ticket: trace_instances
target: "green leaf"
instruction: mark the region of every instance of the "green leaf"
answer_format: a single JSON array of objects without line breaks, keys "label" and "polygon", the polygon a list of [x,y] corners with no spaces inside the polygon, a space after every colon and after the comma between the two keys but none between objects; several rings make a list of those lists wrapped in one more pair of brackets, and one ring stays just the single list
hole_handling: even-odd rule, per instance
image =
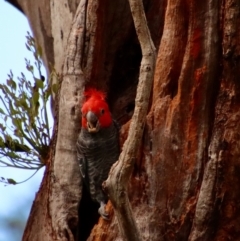
[{"label": "green leaf", "polygon": [[42,80],[38,79],[36,79],[35,82],[37,87],[41,89],[45,88],[44,87],[44,82]]},{"label": "green leaf", "polygon": [[18,105],[20,106],[24,109],[26,110],[30,108],[29,107],[26,100],[26,96],[22,96],[22,98],[18,100],[16,104],[20,104]]},{"label": "green leaf", "polygon": [[0,137],[0,148],[4,148],[5,146],[4,140]]},{"label": "green leaf", "polygon": [[13,89],[16,90],[17,86],[16,82],[14,81],[12,81]]},{"label": "green leaf", "polygon": [[5,95],[6,93],[6,96],[4,96],[8,99],[12,99],[9,97],[15,97],[15,93],[14,95],[7,86],[4,86],[4,89],[2,90]]},{"label": "green leaf", "polygon": [[34,92],[33,95],[33,100],[35,105],[37,105],[37,104],[39,100],[39,92]]},{"label": "green leaf", "polygon": [[16,86],[16,82],[12,79],[8,79],[7,81],[7,85],[11,88],[15,90],[16,90],[17,84]]},{"label": "green leaf", "polygon": [[1,108],[0,107],[0,112],[1,114],[5,114],[4,110]]},{"label": "green leaf", "polygon": [[0,124],[0,129],[4,132],[6,130],[6,126],[1,123]]},{"label": "green leaf", "polygon": [[16,110],[12,104],[11,100],[9,103],[9,108],[11,115],[12,116],[13,116],[19,113],[20,112]]},{"label": "green leaf", "polygon": [[21,124],[21,120],[17,118],[12,118],[12,124],[18,129],[19,128]]},{"label": "green leaf", "polygon": [[52,91],[50,87],[49,87],[46,89],[45,89],[44,93],[45,91],[44,96],[44,100],[46,103],[49,97],[50,95],[51,97]]},{"label": "green leaf", "polygon": [[16,86],[16,82],[12,79],[8,79],[7,81],[7,85],[12,89],[16,90],[17,84]]},{"label": "green leaf", "polygon": [[[18,158],[18,155],[14,152],[6,152],[7,156],[11,158]],[[12,145],[13,149],[14,147],[14,142]]]},{"label": "green leaf", "polygon": [[34,67],[32,65],[28,64],[26,64],[26,68],[28,71],[33,73],[34,69]]},{"label": "green leaf", "polygon": [[16,185],[17,183],[14,179],[10,178],[7,178],[8,183],[11,184]]},{"label": "green leaf", "polygon": [[41,56],[42,58],[42,50],[41,46],[38,46],[37,51],[37,52],[40,58]]},{"label": "green leaf", "polygon": [[25,44],[26,47],[29,52],[31,50],[28,44]]},{"label": "green leaf", "polygon": [[52,85],[52,89],[53,93],[55,93],[56,94],[58,90],[59,86],[58,83],[56,83]]}]

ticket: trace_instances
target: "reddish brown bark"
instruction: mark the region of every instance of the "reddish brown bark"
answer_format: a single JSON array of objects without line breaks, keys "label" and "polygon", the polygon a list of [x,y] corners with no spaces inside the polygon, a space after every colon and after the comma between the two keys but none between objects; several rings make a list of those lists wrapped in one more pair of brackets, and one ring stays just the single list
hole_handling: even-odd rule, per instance
[{"label": "reddish brown bark", "polygon": [[45,192],[50,190],[49,184],[50,184],[49,176],[50,177],[49,173],[46,171],[44,175],[42,183],[38,192],[32,205],[32,208],[30,212],[26,226],[29,227],[24,233],[22,239],[23,240],[36,240],[35,237],[40,236],[42,235],[42,231],[43,230],[34,228],[37,226],[41,227],[45,229],[45,235],[44,239],[47,240],[54,240],[53,231],[51,223],[51,218],[49,214],[49,210],[46,208],[49,204],[49,194],[45,194],[47,193]]}]

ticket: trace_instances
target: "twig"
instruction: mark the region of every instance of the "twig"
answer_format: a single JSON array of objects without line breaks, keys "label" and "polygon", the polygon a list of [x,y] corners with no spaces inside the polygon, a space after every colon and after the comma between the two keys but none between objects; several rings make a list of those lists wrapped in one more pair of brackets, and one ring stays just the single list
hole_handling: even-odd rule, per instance
[{"label": "twig", "polygon": [[141,236],[134,219],[127,193],[127,187],[135,160],[138,152],[142,137],[145,124],[145,120],[148,108],[150,95],[151,93],[153,78],[155,68],[156,56],[155,48],[150,35],[144,11],[142,0],[129,0],[129,2],[132,14],[137,35],[141,46],[142,54],[142,58],[140,70],[139,80],[135,102],[135,108],[130,127],[128,137],[124,144],[122,153],[120,154],[119,161],[113,166],[105,183],[105,188],[109,195],[110,199],[113,204],[118,220],[119,226],[124,240],[133,241],[138,241],[142,240]]}]

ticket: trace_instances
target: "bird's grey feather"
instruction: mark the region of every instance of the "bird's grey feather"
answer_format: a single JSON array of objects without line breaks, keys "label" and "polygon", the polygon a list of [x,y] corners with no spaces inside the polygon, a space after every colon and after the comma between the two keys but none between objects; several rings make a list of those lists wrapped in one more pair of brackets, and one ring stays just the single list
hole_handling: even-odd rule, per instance
[{"label": "bird's grey feather", "polygon": [[107,128],[102,128],[96,133],[89,133],[86,129],[82,128],[77,142],[77,157],[79,162],[81,174],[89,190],[92,199],[98,202],[104,202],[108,199],[102,189],[102,184],[107,178],[111,167],[113,163],[117,161],[119,156],[119,146],[118,129],[114,121],[111,126]]}]

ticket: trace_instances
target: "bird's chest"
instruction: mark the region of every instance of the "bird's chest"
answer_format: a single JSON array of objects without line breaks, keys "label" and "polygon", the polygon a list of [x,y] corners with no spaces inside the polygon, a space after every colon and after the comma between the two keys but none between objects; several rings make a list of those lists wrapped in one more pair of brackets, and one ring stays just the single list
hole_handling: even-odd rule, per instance
[{"label": "bird's chest", "polygon": [[90,136],[89,138],[85,138],[83,144],[85,148],[84,147],[84,152],[86,155],[90,155],[95,154],[93,155],[100,154],[101,154],[101,156],[105,155],[107,150],[111,147],[112,144],[110,139],[100,137],[97,135],[94,136]]}]

